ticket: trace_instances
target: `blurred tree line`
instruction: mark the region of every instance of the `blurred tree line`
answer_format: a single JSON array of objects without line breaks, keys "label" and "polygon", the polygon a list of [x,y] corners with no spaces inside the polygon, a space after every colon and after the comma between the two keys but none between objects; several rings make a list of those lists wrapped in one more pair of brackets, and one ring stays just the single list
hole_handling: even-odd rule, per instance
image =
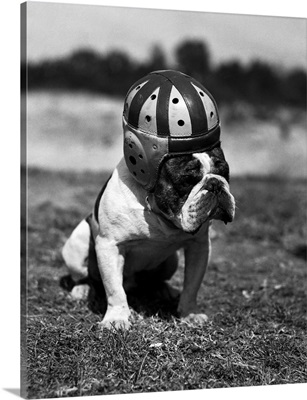
[{"label": "blurred tree line", "polygon": [[29,89],[54,89],[81,90],[117,96],[124,96],[132,84],[150,71],[170,68],[179,70],[192,76],[201,82],[213,94],[219,104],[243,101],[259,107],[273,107],[286,106],[306,108],[306,73],[303,69],[281,70],[257,59],[245,66],[238,60],[227,61],[215,66],[212,65],[210,53],[206,44],[199,40],[185,40],[175,50],[175,65],[169,65],[163,52],[159,46],[154,46],[147,62],[137,62],[123,51],[112,51],[104,55],[89,49],[81,49],[64,58],[53,60],[48,60],[21,66],[22,70],[22,90],[25,90],[26,80]]}]

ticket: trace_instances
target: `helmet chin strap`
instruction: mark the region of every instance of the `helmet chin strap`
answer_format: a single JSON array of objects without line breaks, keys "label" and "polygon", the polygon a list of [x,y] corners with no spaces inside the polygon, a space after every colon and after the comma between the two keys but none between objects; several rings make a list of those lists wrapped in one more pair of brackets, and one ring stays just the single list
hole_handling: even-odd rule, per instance
[{"label": "helmet chin strap", "polygon": [[153,210],[149,202],[149,195],[147,195],[145,199],[145,203],[147,207],[148,211],[152,212]]}]

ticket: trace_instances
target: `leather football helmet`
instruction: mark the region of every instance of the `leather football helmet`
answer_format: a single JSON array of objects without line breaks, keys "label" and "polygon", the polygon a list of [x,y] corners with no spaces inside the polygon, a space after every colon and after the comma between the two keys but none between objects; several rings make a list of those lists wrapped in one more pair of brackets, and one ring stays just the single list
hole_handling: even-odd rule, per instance
[{"label": "leather football helmet", "polygon": [[196,80],[189,76],[178,71],[170,70],[153,71],[136,82],[129,90],[125,99],[123,115],[124,145],[124,155],[127,166],[132,175],[146,190],[150,191],[154,189],[162,160],[167,156],[187,154],[209,150],[220,144],[220,123],[218,111],[215,100],[205,87]]}]

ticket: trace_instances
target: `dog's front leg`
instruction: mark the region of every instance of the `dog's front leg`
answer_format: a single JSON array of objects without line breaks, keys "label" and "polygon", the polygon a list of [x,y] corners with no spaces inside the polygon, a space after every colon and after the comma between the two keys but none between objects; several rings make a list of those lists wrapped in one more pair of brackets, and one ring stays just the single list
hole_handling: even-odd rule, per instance
[{"label": "dog's front leg", "polygon": [[110,329],[115,328],[129,329],[130,325],[129,319],[130,313],[125,292],[123,286],[123,278],[124,256],[116,244],[98,235],[96,239],[96,249],[98,266],[105,290],[107,299],[107,311],[101,323],[100,324],[101,328],[106,328]]},{"label": "dog's front leg", "polygon": [[206,235],[201,242],[199,241],[194,241],[188,244],[188,245],[185,249],[185,262],[184,283],[178,307],[178,313],[185,321],[200,323],[206,322],[208,318],[206,314],[200,312],[197,303],[197,294],[205,274],[210,255],[210,239],[207,231]]}]

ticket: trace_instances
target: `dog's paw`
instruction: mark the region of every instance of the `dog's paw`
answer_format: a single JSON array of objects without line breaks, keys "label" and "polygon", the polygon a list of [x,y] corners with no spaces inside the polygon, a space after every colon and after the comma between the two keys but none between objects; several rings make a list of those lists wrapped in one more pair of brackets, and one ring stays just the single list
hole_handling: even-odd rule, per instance
[{"label": "dog's paw", "polygon": [[109,330],[129,330],[131,326],[131,324],[128,319],[119,319],[113,320],[115,319],[110,319],[108,320],[104,320],[98,323],[98,326],[100,330],[103,330],[105,328]]},{"label": "dog's paw", "polygon": [[81,284],[74,286],[69,295],[71,299],[78,301],[82,300],[86,300],[88,297],[88,295],[90,290],[90,286],[87,284]]},{"label": "dog's paw", "polygon": [[107,312],[105,316],[102,321],[98,323],[98,325],[101,330],[105,328],[111,330],[129,330],[131,324],[129,321],[130,314],[130,310],[116,309],[112,309],[112,311]]},{"label": "dog's paw", "polygon": [[182,318],[183,323],[184,322],[193,325],[202,325],[208,322],[208,318],[209,319],[207,315],[203,313],[192,313]]}]

